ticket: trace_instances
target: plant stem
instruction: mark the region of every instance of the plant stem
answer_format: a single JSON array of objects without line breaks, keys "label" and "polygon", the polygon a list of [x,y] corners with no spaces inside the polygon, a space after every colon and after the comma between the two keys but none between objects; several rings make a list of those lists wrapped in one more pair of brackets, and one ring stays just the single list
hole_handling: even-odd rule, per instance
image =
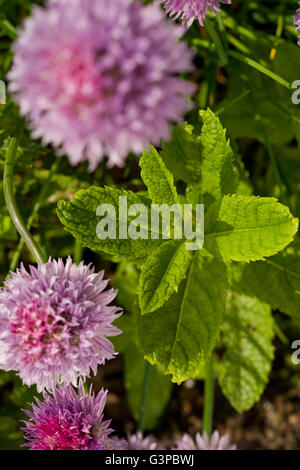
[{"label": "plant stem", "polygon": [[77,265],[81,262],[82,258],[83,249],[81,244],[75,239],[74,243],[73,252],[74,263]]},{"label": "plant stem", "polygon": [[284,15],[279,15],[277,22],[276,37],[279,38],[281,37],[284,29]]},{"label": "plant stem", "polygon": [[0,27],[3,33],[13,40],[16,40],[18,36],[15,28],[7,19],[3,19],[1,20],[0,21]]},{"label": "plant stem", "polygon": [[247,40],[252,41],[256,43],[259,42],[264,44],[268,46],[272,46],[276,41],[276,37],[271,35],[263,36],[257,34],[256,32],[249,29],[237,23],[233,18],[229,16],[223,11],[222,13],[223,21],[224,25],[228,28],[233,30],[234,32],[235,33],[246,38]]},{"label": "plant stem", "polygon": [[226,29],[224,25],[222,16],[220,12],[216,12],[216,17],[218,25],[219,30],[223,41],[226,52],[228,51],[228,45],[227,34]]},{"label": "plant stem", "polygon": [[[284,16],[282,15],[280,15],[277,20],[276,38],[280,39],[282,35],[284,27]],[[276,56],[277,51],[277,47],[279,42],[278,40],[275,44],[274,42],[274,47],[271,49],[270,54],[270,60],[274,60]]]},{"label": "plant stem", "polygon": [[274,331],[277,336],[283,344],[288,345],[289,345],[289,340],[282,330],[280,328],[276,322],[274,322]]},{"label": "plant stem", "polygon": [[137,427],[139,431],[143,432],[144,428],[144,421],[145,415],[146,405],[148,390],[150,375],[151,368],[150,364],[146,361],[144,377],[143,388],[141,402],[139,418],[139,422]]},{"label": "plant stem", "polygon": [[205,27],[209,35],[216,47],[216,50],[218,54],[219,58],[219,65],[222,67],[227,65],[228,63],[228,55],[219,36],[214,27],[212,22],[211,21],[208,17],[206,17],[205,22]]},{"label": "plant stem", "polygon": [[203,433],[206,433],[210,438],[212,431],[213,414],[214,402],[214,374],[213,359],[213,355],[209,360],[206,365],[206,372],[204,386],[204,399],[203,422]]},{"label": "plant stem", "polygon": [[281,191],[283,185],[281,176],[280,171],[278,166],[277,161],[273,152],[267,133],[265,131],[265,144],[267,151],[269,157],[274,169],[280,189]]},{"label": "plant stem", "polygon": [[273,166],[279,187],[282,200],[282,202],[287,203],[285,199],[285,188],[290,196],[292,192],[288,182],[282,173],[279,166],[271,145],[268,134],[265,130],[264,132],[265,140],[265,146],[272,165]]},{"label": "plant stem", "polygon": [[[27,223],[27,229],[30,230],[35,217],[39,210],[42,205],[47,193],[53,176],[58,170],[61,163],[61,158],[57,158],[54,162],[50,169],[48,177],[43,184],[37,200],[29,217]],[[25,239],[21,238],[18,245],[10,264],[9,270],[14,271],[18,264],[20,256],[24,246],[24,240]]]},{"label": "plant stem", "polygon": [[250,54],[251,54],[251,50],[245,43],[238,39],[234,36],[232,34],[228,33],[227,38],[228,36],[228,41],[238,50],[242,53],[247,55]]},{"label": "plant stem", "polygon": [[16,153],[18,146],[19,138],[13,136],[10,140],[8,148],[4,165],[4,173],[3,182],[4,194],[7,207],[10,215],[14,224],[20,235],[28,247],[37,262],[43,263],[47,261],[44,254],[36,243],[27,229],[22,218],[17,206],[14,193],[13,182],[13,175],[14,161]]},{"label": "plant stem", "polygon": [[[286,88],[292,90],[291,84],[285,79],[261,64],[247,56],[236,51],[230,50],[226,52],[223,48],[225,54],[238,60],[248,65],[262,73],[272,79]],[[194,39],[193,44],[197,47],[203,47],[211,51],[217,50],[217,46],[212,36],[213,43],[209,43],[209,42],[198,38]],[[237,48],[241,50],[245,53],[249,53],[250,50],[240,41],[230,34],[227,35],[228,40]],[[221,41],[216,32],[214,33],[218,38],[220,42],[222,47],[223,47]],[[267,44],[272,46],[275,44],[271,42]],[[251,31],[246,30],[250,35]],[[220,51],[218,51],[219,56],[220,58]]]},{"label": "plant stem", "polygon": [[230,56],[250,66],[264,74],[290,90],[292,89],[291,84],[287,81],[272,71],[250,58],[239,53],[235,51],[230,50],[228,53],[229,55]]},{"label": "plant stem", "polygon": [[251,90],[247,89],[249,90],[246,90],[241,94],[230,102],[229,101],[228,105],[224,106],[215,112],[216,117],[217,116],[221,115],[224,111],[226,111],[240,101],[249,94],[251,93]]}]

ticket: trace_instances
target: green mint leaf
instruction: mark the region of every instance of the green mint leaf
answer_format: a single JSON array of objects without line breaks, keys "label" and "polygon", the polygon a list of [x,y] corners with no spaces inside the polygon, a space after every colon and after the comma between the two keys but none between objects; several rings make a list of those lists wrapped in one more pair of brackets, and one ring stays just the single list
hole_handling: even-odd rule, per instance
[{"label": "green mint leaf", "polygon": [[249,297],[233,294],[229,300],[223,328],[223,337],[226,350],[221,366],[221,372],[219,376],[219,382],[223,392],[230,402],[233,407],[239,412],[245,411],[252,407],[259,399],[265,388],[271,368],[273,359],[273,321],[270,308],[269,306]]},{"label": "green mint leaf", "polygon": [[200,140],[199,136],[195,136],[193,133],[193,126],[185,124],[179,126],[173,127],[170,141],[163,142],[162,146],[161,157],[173,175],[176,181],[181,180],[190,185],[198,184],[201,180],[201,155]]},{"label": "green mint leaf", "polygon": [[160,204],[164,203],[169,205],[178,204],[179,202],[179,198],[174,183],[173,177],[171,173],[167,168],[161,157],[155,148],[152,146],[148,152],[144,152],[140,160],[141,176],[148,189],[148,192],[153,204]]},{"label": "green mint leaf", "polygon": [[200,142],[201,146],[201,156],[202,160],[201,171],[201,192],[204,203],[209,204],[227,194],[234,194],[238,185],[238,172],[233,163],[233,152],[226,137],[226,132],[223,128],[218,117],[209,109],[200,112],[203,123]]},{"label": "green mint leaf", "polygon": [[283,249],[292,242],[298,228],[298,219],[293,218],[288,207],[281,204],[274,198],[263,198],[251,196],[225,196],[222,201],[214,203],[208,210],[205,220],[205,241],[204,245],[206,249],[221,257],[225,260],[246,261],[251,261],[262,260],[266,257],[274,255]]},{"label": "green mint leaf", "polygon": [[294,317],[300,320],[300,265],[299,261],[300,251],[300,243],[297,238],[294,243],[290,245],[282,252],[262,262],[250,263],[251,264],[232,263],[231,267],[232,281],[232,288],[238,292],[252,297],[256,297],[272,306],[273,309],[278,309],[282,312]]},{"label": "green mint leaf", "polygon": [[189,267],[186,277],[181,283],[177,293],[173,294],[163,307],[152,313],[138,317],[138,332],[139,342],[145,356],[150,363],[159,365],[165,374],[169,374],[173,376],[172,380],[179,383],[197,374],[201,362],[206,360],[210,355],[218,338],[223,319],[227,287],[227,271],[224,263],[202,249],[196,253]]},{"label": "green mint leaf", "polygon": [[[128,207],[133,204],[142,204],[148,208],[150,207],[150,200],[133,192],[109,187],[100,188],[96,187],[90,187],[89,189],[80,191],[76,194],[74,199],[68,202],[63,201],[59,201],[57,212],[59,218],[65,227],[67,231],[71,232],[78,241],[84,246],[86,246],[96,253],[106,253],[112,256],[116,260],[140,260],[145,258],[151,250],[158,247],[161,243],[161,239],[152,240],[150,231],[147,233],[148,239],[133,239],[128,236],[127,239],[120,239],[119,234],[120,223],[119,212],[119,197],[126,196],[127,198]],[[97,236],[97,230],[98,224],[103,217],[97,216],[97,209],[100,204],[110,204],[115,207],[116,221],[116,239],[109,238],[101,239]],[[128,224],[122,224],[123,228],[128,231],[129,224],[133,221],[128,216]],[[148,224],[142,227],[145,232],[148,230]]]},{"label": "green mint leaf", "polygon": [[148,313],[158,309],[167,301],[172,293],[177,290],[180,283],[184,278],[193,256],[193,251],[186,250],[186,242],[181,241],[169,241],[164,243],[150,254],[142,268],[140,277],[139,288],[139,297],[142,314]]},{"label": "green mint leaf", "polygon": [[161,155],[166,164],[173,174],[176,180],[183,180],[190,186],[188,190],[198,193],[198,199],[206,204],[210,204],[224,195],[235,193],[238,183],[238,172],[234,165],[233,158],[233,153],[229,143],[226,137],[226,133],[222,126],[218,117],[209,109],[205,111],[201,111],[202,127],[200,136],[196,136],[193,132],[193,127],[188,125],[175,127],[172,133],[172,138],[170,142],[163,143]]}]

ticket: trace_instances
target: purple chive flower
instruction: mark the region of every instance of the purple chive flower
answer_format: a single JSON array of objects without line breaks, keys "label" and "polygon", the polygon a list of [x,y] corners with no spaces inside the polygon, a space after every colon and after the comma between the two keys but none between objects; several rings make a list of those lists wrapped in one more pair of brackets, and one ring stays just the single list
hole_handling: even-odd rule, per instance
[{"label": "purple chive flower", "polygon": [[167,13],[174,17],[174,19],[181,17],[183,22],[188,26],[192,26],[191,25],[195,19],[198,19],[200,24],[203,26],[205,17],[209,11],[213,13],[220,11],[220,3],[227,4],[231,4],[231,0],[159,0],[166,5],[165,6]]},{"label": "purple chive flower", "polygon": [[45,264],[39,264],[37,268],[30,266],[30,273],[23,266],[4,281],[4,286],[0,290],[0,369],[17,371],[26,385],[36,384],[39,392],[44,388],[53,389],[57,383],[76,383],[79,376],[87,377],[91,370],[96,374],[97,366],[114,357],[115,353],[114,348],[106,336],[114,336],[122,332],[111,323],[122,314],[117,307],[108,305],[115,297],[117,292],[112,289],[105,291],[108,281],[103,280],[103,271],[96,275],[91,267],[83,264],[75,265],[69,257],[64,265],[62,260],[50,260]]},{"label": "purple chive flower", "polygon": [[144,438],[141,432],[137,432],[137,433],[132,435],[128,435],[128,439],[126,444],[123,449],[124,450],[164,450],[164,448],[158,445],[153,436],[150,435]]},{"label": "purple chive flower", "polygon": [[113,448],[113,440],[108,436],[114,431],[109,428],[111,420],[103,421],[103,411],[106,401],[107,391],[102,389],[96,396],[92,393],[90,388],[89,393],[84,393],[83,384],[80,380],[78,392],[78,395],[70,384],[64,388],[60,386],[54,390],[53,397],[44,391],[44,402],[36,399],[36,403],[31,404],[32,411],[24,410],[31,420],[24,421],[25,425],[23,429],[25,433],[25,437],[28,442],[24,445],[33,450],[109,450]]},{"label": "purple chive flower", "polygon": [[[298,27],[296,29],[299,33],[300,31],[300,7],[296,12],[294,16],[294,25]],[[298,44],[300,47],[300,34],[298,37]]]},{"label": "purple chive flower", "polygon": [[203,436],[199,433],[196,433],[195,440],[190,436],[188,434],[184,434],[181,440],[176,443],[174,450],[236,450],[236,445],[229,445],[229,439],[227,435],[220,437],[218,431],[214,431],[210,439],[205,432]]},{"label": "purple chive flower", "polygon": [[193,84],[180,78],[175,74],[191,71],[192,53],[183,42],[177,42],[183,32],[183,27],[168,23],[158,5],[143,6],[138,0],[51,0],[45,8],[35,7],[31,17],[25,20],[24,27],[14,47],[15,54],[13,66],[8,76],[10,83],[9,91],[16,94],[22,115],[28,115],[35,139],[40,137],[45,145],[51,144],[56,147],[59,154],[67,154],[72,165],[88,160],[91,172],[95,169],[104,156],[108,156],[108,166],[118,165],[122,166],[129,151],[139,154],[151,144],[158,145],[161,139],[169,139],[170,121],[179,122],[189,106],[186,97],[194,91]]}]

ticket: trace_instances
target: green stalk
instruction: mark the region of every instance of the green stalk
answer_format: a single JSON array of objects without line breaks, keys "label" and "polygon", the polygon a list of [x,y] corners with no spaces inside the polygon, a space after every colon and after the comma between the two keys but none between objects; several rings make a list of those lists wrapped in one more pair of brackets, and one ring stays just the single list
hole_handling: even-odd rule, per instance
[{"label": "green stalk", "polygon": [[[263,65],[248,57],[236,51],[228,50],[228,56],[232,57],[250,66],[272,79],[286,88],[290,90],[292,89],[291,84],[283,78]],[[202,47],[207,49],[212,52],[217,49],[215,44],[198,38],[193,40],[193,45],[196,47]],[[240,49],[245,53],[249,51],[247,47],[242,44],[238,39],[234,38],[231,34],[227,34],[227,37],[230,43],[232,43],[236,48]]]},{"label": "green stalk", "polygon": [[[49,174],[47,178],[43,184],[37,200],[29,217],[27,223],[27,228],[29,232],[36,215],[40,209],[42,205],[48,191],[52,178],[59,168],[61,162],[61,158],[57,158],[54,162],[50,170]],[[10,264],[9,270],[14,271],[18,264],[20,256],[24,246],[24,239],[20,237],[19,243]]]},{"label": "green stalk", "polygon": [[278,166],[277,161],[270,143],[269,140],[267,133],[265,131],[265,135],[266,141],[265,139],[265,144],[267,151],[269,157],[274,169],[277,180],[280,190],[281,196],[283,193],[283,189],[284,185],[282,180],[280,171]]},{"label": "green stalk", "polygon": [[18,36],[15,27],[6,19],[1,19],[0,22],[0,27],[3,33],[13,40],[16,40]]},{"label": "green stalk", "polygon": [[289,345],[289,340],[282,330],[281,330],[276,322],[274,322],[274,331],[276,335],[284,345]]},{"label": "green stalk", "polygon": [[143,388],[141,402],[139,418],[139,422],[137,427],[139,431],[143,432],[144,430],[144,421],[145,417],[146,403],[147,399],[149,382],[150,376],[151,367],[149,363],[146,361],[144,377]]},{"label": "green stalk", "polygon": [[81,244],[75,239],[74,243],[73,252],[74,263],[77,265],[81,262],[82,258],[83,249]]},{"label": "green stalk", "polygon": [[227,65],[228,63],[228,56],[227,52],[224,47],[222,42],[211,21],[207,16],[204,23],[204,24],[207,31],[210,37],[215,45],[219,58],[219,65],[222,67]]},{"label": "green stalk", "polygon": [[285,28],[289,33],[296,37],[298,36],[298,32],[296,30],[295,26],[291,25],[286,25]]},{"label": "green stalk", "polygon": [[37,262],[45,263],[46,259],[44,254],[34,240],[25,225],[17,206],[14,193],[13,182],[13,173],[15,156],[17,151],[19,138],[13,136],[10,140],[4,165],[4,171],[3,184],[5,200],[9,213],[16,228]]},{"label": "green stalk", "polygon": [[289,183],[284,176],[281,171],[271,145],[270,142],[268,134],[264,129],[265,143],[267,153],[270,159],[270,161],[274,169],[277,180],[279,187],[282,200],[282,202],[287,203],[286,199],[285,198],[285,193],[284,189],[286,189],[288,194],[291,195],[292,193]]},{"label": "green stalk", "polygon": [[229,56],[230,56],[250,66],[264,74],[290,90],[292,89],[291,84],[281,77],[274,72],[268,69],[252,59],[241,54],[235,51],[230,51],[228,52]]},{"label": "green stalk", "polygon": [[225,26],[223,22],[222,14],[219,12],[217,12],[216,15],[218,26],[222,39],[224,46],[226,51],[228,51],[228,45],[227,34]]},{"label": "green stalk", "polygon": [[210,41],[200,38],[197,37],[192,40],[192,45],[197,48],[202,47],[210,51],[211,52],[215,52],[216,49],[214,44]]},{"label": "green stalk", "polygon": [[224,111],[226,111],[240,101],[249,94],[251,93],[251,90],[248,89],[242,93],[237,97],[231,101],[228,105],[224,106],[214,113],[217,116],[221,115]]},{"label": "green stalk", "polygon": [[213,355],[206,364],[204,388],[204,399],[203,422],[203,433],[206,433],[210,438],[212,431],[213,418],[214,398],[214,374],[213,359]]},{"label": "green stalk", "polygon": [[224,25],[228,28],[233,30],[235,34],[238,34],[251,41],[256,42],[260,42],[268,46],[272,46],[276,41],[277,37],[270,35],[265,36],[267,37],[263,37],[261,36],[256,34],[256,32],[248,29],[243,26],[239,25],[233,18],[229,16],[223,11],[222,13]]},{"label": "green stalk", "polygon": [[279,38],[281,37],[284,29],[284,17],[283,15],[279,15],[277,22],[276,37]]},{"label": "green stalk", "polygon": [[241,41],[231,34],[229,32],[227,36],[228,37],[228,41],[238,50],[244,54],[248,54],[247,55],[251,53],[251,51],[248,46],[246,46],[244,42]]}]

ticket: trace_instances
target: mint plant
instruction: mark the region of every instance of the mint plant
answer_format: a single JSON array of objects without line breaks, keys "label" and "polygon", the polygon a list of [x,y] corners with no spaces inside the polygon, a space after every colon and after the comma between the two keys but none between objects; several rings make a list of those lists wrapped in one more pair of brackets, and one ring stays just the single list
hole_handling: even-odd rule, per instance
[{"label": "mint plant", "polygon": [[230,450],[247,444],[247,448],[299,448],[300,439],[297,419],[299,378],[300,244],[297,225],[300,214],[299,152],[300,98],[299,56],[300,10],[295,1],[187,0],[0,0],[0,166],[3,176],[0,181],[0,449],[17,449],[24,444],[31,449],[126,450]]},{"label": "mint plant", "polygon": [[[80,243],[99,253],[103,252],[113,259],[132,261],[140,271],[138,285],[139,311],[135,319],[137,343],[145,358],[178,383],[197,375],[205,362],[209,360],[220,338],[221,330],[224,343],[229,347],[221,362],[220,384],[225,394],[237,410],[242,411],[252,406],[262,393],[267,380],[272,360],[272,345],[273,332],[270,307],[260,302],[261,295],[252,291],[249,298],[239,294],[244,292],[240,278],[245,286],[251,283],[251,276],[247,277],[247,270],[266,269],[273,264],[273,259],[293,241],[298,227],[298,220],[292,216],[289,209],[273,198],[239,195],[239,179],[233,153],[219,119],[210,111],[201,111],[202,128],[199,135],[189,126],[174,128],[172,141],[164,143],[160,153],[154,149],[144,153],[140,161],[141,176],[147,188],[147,193],[142,195],[118,189],[93,187],[79,192],[71,202],[61,201],[58,206],[58,215],[65,228],[73,234]],[[130,202],[164,204],[184,203],[191,200],[205,203],[205,230],[204,247],[196,251],[186,251],[187,240],[141,240],[101,240],[97,238],[96,227],[99,219],[96,215],[98,205],[109,201],[118,207],[118,196],[126,194]],[[174,181],[179,177],[186,183],[184,194],[178,194]],[[236,304],[241,316],[240,322],[231,319],[234,325],[228,326]],[[262,293],[266,290],[264,286],[270,282],[268,276],[262,276],[259,283]],[[239,358],[239,364],[233,364],[235,353]],[[227,298],[228,313],[225,315]],[[241,343],[238,350],[233,346]]]}]

